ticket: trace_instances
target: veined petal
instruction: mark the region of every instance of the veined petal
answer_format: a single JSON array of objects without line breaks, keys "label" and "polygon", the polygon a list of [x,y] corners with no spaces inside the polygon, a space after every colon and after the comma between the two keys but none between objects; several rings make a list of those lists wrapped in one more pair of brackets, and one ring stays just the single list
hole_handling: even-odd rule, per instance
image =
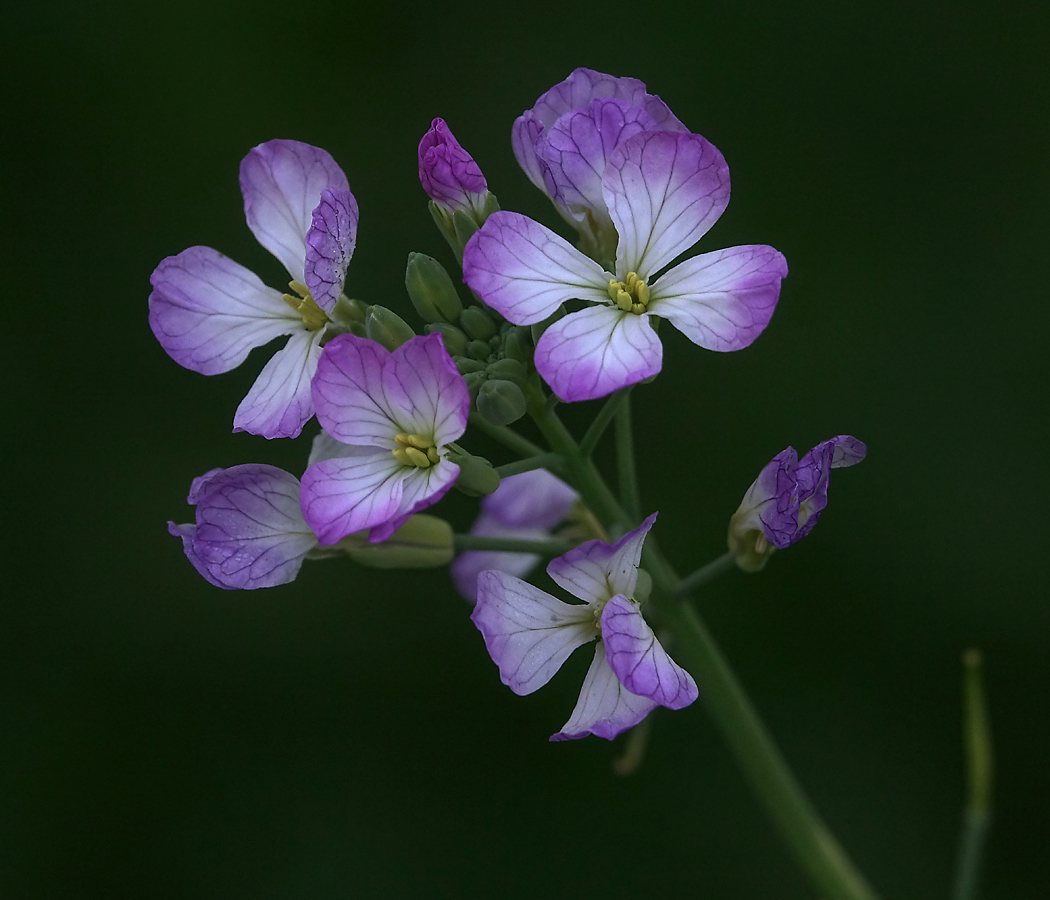
[{"label": "veined petal", "polygon": [[[538,469],[503,478],[495,492],[482,498],[481,507],[483,513],[502,525],[519,529],[551,529],[566,517],[579,497],[575,490],[563,481],[544,469]],[[479,533],[472,528],[472,533]]]},{"label": "veined petal", "polygon": [[458,142],[441,117],[433,119],[431,127],[421,140],[418,149],[418,170],[421,183],[428,196],[436,202],[448,208],[461,210],[469,215],[487,191],[487,183],[479,166],[469,153]]},{"label": "veined petal", "polygon": [[720,152],[702,136],[651,130],[621,143],[610,156],[603,180],[605,200],[619,236],[617,251],[617,272],[622,279],[630,270],[645,278],[653,275],[694,244],[718,219],[728,204],[730,192],[729,170]]},{"label": "veined petal", "polygon": [[528,694],[545,685],[558,670],[573,650],[597,636],[593,615],[589,607],[566,604],[524,581],[497,571],[485,571],[478,577],[478,597],[471,618],[483,635],[488,652],[499,668],[501,680],[518,695]]},{"label": "veined petal", "polygon": [[645,316],[624,312],[616,307],[601,305],[578,311],[555,322],[545,330],[536,346],[535,361],[537,370],[558,397],[568,403],[602,397],[658,373],[662,366],[662,344]]},{"label": "veined petal", "polygon": [[313,439],[311,446],[311,451],[308,458],[307,467],[329,459],[350,458],[376,454],[377,448],[373,446],[351,445],[340,442],[325,431],[320,431]]},{"label": "veined petal", "polygon": [[402,483],[402,494],[397,510],[392,518],[372,528],[368,537],[371,543],[379,543],[389,538],[414,514],[438,502],[453,486],[460,471],[459,466],[443,458],[439,463],[426,469],[410,468]]},{"label": "veined petal", "polygon": [[356,200],[350,192],[326,187],[321,193],[319,202],[312,214],[311,226],[305,238],[305,283],[318,306],[327,313],[331,313],[343,289],[347,267],[355,248],[358,222],[358,208]]},{"label": "veined petal", "polygon": [[463,377],[456,368],[439,333],[412,338],[392,352],[386,362],[383,375],[385,392],[391,404],[396,410],[397,421],[403,431],[431,436],[439,448],[461,436],[466,429],[470,405],[469,393]]},{"label": "veined petal", "polygon": [[542,140],[545,130],[543,125],[530,109],[516,120],[512,129],[512,147],[517,161],[533,185],[545,193],[548,193],[545,183],[546,164],[539,157],[537,146]]},{"label": "veined petal", "polygon": [[833,454],[830,468],[838,468],[851,466],[861,461],[866,457],[867,449],[864,443],[850,435],[839,435],[827,441],[833,446]]},{"label": "veined petal", "polygon": [[730,520],[731,537],[742,547],[749,532],[758,529],[775,548],[784,549],[792,543],[797,529],[799,508],[796,473],[798,462],[797,454],[793,447],[788,447],[772,459],[763,469],[745,494],[737,511]]},{"label": "veined petal", "polygon": [[208,566],[197,554],[192,540],[197,528],[196,524],[178,524],[169,520],[167,524],[169,534],[180,538],[183,544],[183,549],[187,558],[202,577],[216,587],[225,588],[224,584],[212,575]]},{"label": "veined petal", "polygon": [[402,484],[411,470],[395,459],[389,451],[378,451],[372,455],[353,458],[330,459],[311,466],[303,475],[301,496],[302,510],[306,521],[318,536],[321,545],[330,545],[353,533],[381,524],[398,514],[403,492]]},{"label": "veined petal", "polygon": [[866,454],[866,445],[849,435],[841,435],[818,444],[799,461],[795,474],[797,480],[798,526],[792,540],[793,544],[807,535],[815,526],[827,504],[828,485],[831,469],[853,465],[862,460]]},{"label": "veined petal", "polygon": [[301,328],[301,318],[283,301],[280,293],[265,286],[254,273],[215,250],[201,246],[195,246],[162,261],[151,275],[152,292],[149,298],[149,325],[165,351],[182,366],[207,376],[231,370],[243,362],[251,349],[266,344],[275,337],[293,333]]},{"label": "veined petal", "polygon": [[[482,571],[493,570],[521,578],[527,575],[539,561],[540,557],[534,554],[493,551],[466,551],[459,554],[452,563],[450,569],[452,580],[458,592],[471,603],[477,598],[477,579]],[[541,540],[550,536],[546,529],[514,527],[503,524],[494,517],[483,512],[475,521],[470,530],[471,535],[490,537],[513,538],[521,540]]]},{"label": "veined petal", "polygon": [[268,465],[249,464],[211,473],[207,484],[197,494],[196,527],[191,538],[194,554],[212,580],[227,589],[256,589],[290,582],[294,580],[307,553],[317,546],[317,539],[305,522],[300,509],[298,479],[286,472]]},{"label": "veined petal", "polygon": [[558,585],[575,596],[586,601],[605,601],[618,593],[632,598],[637,582],[637,573],[645,537],[657,518],[654,512],[639,526],[612,544],[599,540],[588,541],[552,561],[546,571]]},{"label": "veined petal", "polygon": [[293,280],[305,283],[304,263],[306,252],[306,237],[313,223],[313,212],[317,207],[325,187],[348,192],[348,184],[344,173],[327,152],[320,148],[294,140],[271,140],[252,149],[242,161],[240,168],[240,181],[248,225],[258,241],[283,264]]},{"label": "veined petal", "polygon": [[302,330],[292,334],[285,346],[270,359],[237,409],[234,419],[234,432],[245,431],[268,438],[296,437],[314,413],[311,391],[311,383],[321,355],[320,340],[321,332],[309,332]]},{"label": "veined petal", "polygon": [[624,141],[644,131],[654,130],[659,126],[643,108],[631,105],[622,99],[600,98],[564,114],[550,128],[539,152],[548,165],[557,188],[559,199],[571,207],[588,208],[604,219],[608,218],[602,187],[602,180],[609,156]]},{"label": "veined petal", "polygon": [[391,353],[376,342],[349,334],[335,337],[325,345],[312,386],[312,395],[321,427],[339,441],[346,444],[372,446],[388,452],[395,446],[394,437],[403,429],[397,424],[398,409],[387,396],[384,384],[384,373]]},{"label": "veined petal", "polygon": [[647,697],[659,704],[672,709],[680,709],[694,702],[698,696],[698,690],[693,677],[670,658],[645,620],[639,608],[619,593],[607,602],[602,612],[601,626],[607,661],[618,679],[632,693]]},{"label": "veined petal", "polygon": [[602,268],[549,229],[520,214],[501,211],[490,216],[480,230],[473,235],[465,248],[463,262],[464,280],[484,302],[515,324],[524,325],[542,321],[556,311],[563,302],[572,298],[607,303],[610,277]]},{"label": "veined petal", "polygon": [[750,245],[730,248],[696,256],[673,268],[652,285],[649,312],[666,318],[693,342],[709,350],[732,351],[748,346],[765,329],[778,302],[781,280],[788,274],[784,256],[770,246]]},{"label": "veined petal", "polygon": [[618,679],[607,661],[603,644],[599,642],[596,646],[593,660],[585,678],[578,701],[570,718],[558,733],[550,737],[551,742],[583,738],[590,733],[609,740],[643,720],[658,705],[654,700],[629,692]]}]

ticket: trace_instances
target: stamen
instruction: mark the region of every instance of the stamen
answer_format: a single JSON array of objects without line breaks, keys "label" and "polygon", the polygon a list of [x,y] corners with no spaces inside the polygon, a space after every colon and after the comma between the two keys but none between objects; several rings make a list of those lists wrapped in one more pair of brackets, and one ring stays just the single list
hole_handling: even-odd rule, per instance
[{"label": "stamen", "polygon": [[760,555],[764,553],[768,546],[768,542],[762,532],[759,532],[755,541],[755,551]]},{"label": "stamen", "polygon": [[392,449],[392,455],[403,465],[419,468],[428,468],[440,462],[440,457],[432,440],[423,435],[411,433],[398,433],[395,437],[395,442],[398,446]]},{"label": "stamen", "polygon": [[608,286],[608,294],[617,307],[624,311],[640,315],[646,312],[650,299],[650,291],[648,285],[633,271],[628,273],[623,281],[610,280]]},{"label": "stamen", "polygon": [[309,331],[317,331],[329,322],[327,315],[317,304],[314,300],[307,286],[294,280],[289,283],[290,288],[297,293],[298,297],[286,293],[282,295],[282,300],[301,316],[305,327]]}]

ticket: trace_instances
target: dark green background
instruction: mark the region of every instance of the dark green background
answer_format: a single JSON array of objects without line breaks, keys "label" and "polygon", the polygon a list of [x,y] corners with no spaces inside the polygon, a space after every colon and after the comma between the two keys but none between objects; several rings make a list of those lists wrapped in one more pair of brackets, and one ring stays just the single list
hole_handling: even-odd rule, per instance
[{"label": "dark green background", "polygon": [[[640,78],[728,158],[734,201],[700,249],[767,241],[786,253],[791,269],[774,322],[750,350],[711,355],[668,333],[664,374],[636,395],[645,510],[659,509],[663,546],[683,570],[723,551],[726,520],[760,467],[775,453],[848,431],[869,443],[868,461],[833,478],[831,503],[819,529],[757,576],[727,575],[698,604],[812,797],[885,898],[947,897],[963,793],[958,655],[971,644],[984,649],[998,758],[997,816],[987,859],[986,897],[1047,897],[1050,674],[1045,546],[1049,6],[923,4],[921,13],[872,4],[613,3],[533,3],[509,13],[490,6],[319,4],[24,4],[5,13],[3,188],[6,589],[0,624],[0,894],[22,898],[646,897],[813,898],[752,798],[702,707],[657,716],[647,765],[626,781],[610,774],[615,744],[545,742],[569,715],[586,661],[579,658],[539,694],[519,699],[506,690],[444,572],[379,574],[342,563],[309,565],[294,585],[256,593],[221,593],[196,576],[163,523],[190,517],[183,499],[192,478],[210,468],[257,460],[301,471],[305,445],[229,434],[233,412],[261,365],[263,353],[234,373],[206,380],[167,359],[145,324],[149,274],[159,260],[192,244],[214,245],[278,286],[284,274],[244,227],[237,163],[253,144],[288,136],[326,147],[344,167],[362,213],[349,290],[408,314],[401,273],[410,249],[446,257],[416,178],[415,144],[438,114],[477,158],[504,207],[555,221],[545,201],[516,168],[508,138],[512,120],[577,65]],[[474,506],[460,496],[447,509],[465,527]],[[595,405],[569,411],[578,428]]]}]

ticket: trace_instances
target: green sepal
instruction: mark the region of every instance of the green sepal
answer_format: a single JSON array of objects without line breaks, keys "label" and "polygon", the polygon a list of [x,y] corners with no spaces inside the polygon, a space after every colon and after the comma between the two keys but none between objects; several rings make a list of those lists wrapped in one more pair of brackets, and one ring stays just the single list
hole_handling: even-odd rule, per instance
[{"label": "green sepal", "polygon": [[427,324],[423,329],[425,334],[441,333],[445,347],[449,354],[454,357],[465,356],[468,342],[467,336],[459,329],[454,326],[444,322]]},{"label": "green sepal", "polygon": [[435,516],[418,514],[408,519],[391,537],[380,543],[372,544],[362,535],[352,535],[335,545],[344,551],[353,561],[368,567],[385,569],[441,567],[448,564],[454,556],[453,532],[448,522]]},{"label": "green sepal", "polygon": [[490,316],[481,307],[471,306],[463,309],[459,319],[459,325],[470,338],[481,341],[490,341],[497,333],[497,326]]},{"label": "green sepal", "polygon": [[368,338],[380,344],[388,350],[393,351],[415,336],[415,332],[402,318],[392,311],[382,306],[374,305],[369,309],[365,322],[365,333]]},{"label": "green sepal", "polygon": [[455,322],[459,317],[463,307],[450,276],[442,265],[435,259],[425,254],[413,252],[409,254],[406,269],[405,284],[414,308],[427,322]]}]

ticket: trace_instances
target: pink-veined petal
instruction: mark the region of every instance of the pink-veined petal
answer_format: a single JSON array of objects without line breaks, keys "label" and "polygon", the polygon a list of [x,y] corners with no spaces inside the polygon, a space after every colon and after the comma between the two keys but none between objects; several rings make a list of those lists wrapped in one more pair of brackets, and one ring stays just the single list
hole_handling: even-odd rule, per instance
[{"label": "pink-veined petal", "polygon": [[578,701],[569,719],[558,733],[550,737],[551,742],[583,738],[590,733],[606,739],[611,739],[642,721],[657,705],[653,700],[633,693],[626,689],[618,679],[607,661],[603,644],[597,643],[594,656],[584,681]]},{"label": "pink-veined petal", "polygon": [[398,514],[403,492],[402,484],[412,470],[396,460],[389,451],[379,451],[369,456],[325,460],[308,468],[302,478],[301,500],[304,517],[323,545],[331,545],[350,534],[381,524]]},{"label": "pink-veined petal", "polygon": [[617,307],[601,305],[571,313],[548,327],[537,343],[535,361],[537,370],[558,397],[567,402],[573,402],[599,398],[658,373],[662,366],[662,343],[645,316],[624,312]]},{"label": "pink-veined petal", "polygon": [[215,250],[196,245],[162,261],[151,275],[152,292],[149,298],[149,324],[166,353],[183,367],[208,375],[229,371],[243,362],[251,349],[264,345],[275,337],[301,330],[302,320],[283,300],[279,292],[265,286],[254,273]]},{"label": "pink-veined petal", "polygon": [[653,513],[636,529],[629,532],[613,544],[599,540],[588,541],[552,561],[546,571],[558,585],[575,596],[586,601],[604,601],[616,594],[632,597],[637,583],[637,570],[640,563],[644,541],[658,514]]},{"label": "pink-veined petal", "polygon": [[483,301],[515,324],[524,325],[542,321],[556,311],[564,301],[574,299],[609,302],[608,285],[610,277],[602,268],[549,229],[520,214],[501,211],[490,216],[481,229],[472,236],[465,249],[463,262],[464,280]]},{"label": "pink-veined petal", "polygon": [[251,150],[241,162],[240,181],[248,225],[258,241],[282,263],[293,280],[305,283],[306,237],[313,223],[313,213],[320,201],[322,191],[327,188],[348,192],[349,187],[344,173],[327,151],[298,141],[277,139],[261,144]]},{"label": "pink-veined petal", "polygon": [[318,306],[327,313],[332,312],[343,289],[347,267],[355,248],[359,214],[356,200],[348,190],[326,188],[322,191],[317,207],[313,210],[311,226],[305,238],[305,283]]},{"label": "pink-veined petal", "polygon": [[702,136],[651,130],[624,141],[611,155],[603,179],[605,200],[619,236],[616,261],[618,275],[622,278],[631,270],[644,279],[655,274],[707,232],[728,205],[730,192],[729,170],[720,152]]},{"label": "pink-veined petal", "polygon": [[496,491],[481,500],[481,511],[507,527],[530,529],[551,529],[565,518],[579,498],[575,490],[563,481],[545,469],[537,469],[532,471],[509,476],[502,479]]},{"label": "pink-veined petal", "polygon": [[397,420],[403,431],[431,436],[438,448],[459,438],[466,429],[470,405],[469,393],[463,377],[457,369],[444,345],[441,334],[436,333],[412,338],[392,352],[386,361],[383,374],[385,393],[397,413]]},{"label": "pink-veined petal", "polygon": [[649,312],[666,318],[694,343],[709,350],[732,351],[748,346],[764,329],[770,320],[778,301],[781,281],[787,274],[787,264],[782,254],[767,245],[747,245],[702,254],[687,260],[669,271],[652,285]]},{"label": "pink-veined petal", "polygon": [[402,483],[402,493],[395,515],[390,519],[372,528],[369,534],[369,542],[378,543],[389,538],[414,514],[438,502],[454,485],[460,470],[459,466],[443,458],[439,463],[426,469],[410,468]]},{"label": "pink-veined petal", "polygon": [[361,445],[352,445],[341,442],[324,431],[320,431],[313,439],[311,445],[311,451],[308,458],[307,467],[329,459],[360,457],[375,454],[377,448],[373,446]]},{"label": "pink-veined petal", "polygon": [[478,578],[478,597],[471,618],[483,635],[488,652],[499,668],[501,680],[518,695],[528,694],[545,685],[558,670],[573,650],[597,636],[593,613],[588,607],[567,604],[522,580],[498,571],[483,571]]},{"label": "pink-veined petal", "polygon": [[[484,570],[496,570],[523,579],[536,565],[541,558],[536,554],[495,551],[466,551],[459,554],[451,564],[450,573],[457,591],[470,602],[475,602],[477,595],[477,578]],[[516,527],[503,524],[494,517],[483,512],[475,521],[469,533],[476,536],[510,538],[522,540],[542,540],[550,537],[546,529]]]},{"label": "pink-veined petal", "polygon": [[270,359],[237,409],[234,419],[234,432],[245,431],[268,438],[297,437],[314,412],[311,390],[311,383],[321,355],[320,340],[322,331],[312,332],[301,330],[292,335],[285,346]]},{"label": "pink-veined petal", "polygon": [[643,617],[638,607],[621,594],[616,594],[604,607],[601,618],[601,626],[607,661],[618,679],[632,693],[647,697],[659,704],[672,709],[681,709],[697,700],[698,690],[693,677],[670,658]]}]

